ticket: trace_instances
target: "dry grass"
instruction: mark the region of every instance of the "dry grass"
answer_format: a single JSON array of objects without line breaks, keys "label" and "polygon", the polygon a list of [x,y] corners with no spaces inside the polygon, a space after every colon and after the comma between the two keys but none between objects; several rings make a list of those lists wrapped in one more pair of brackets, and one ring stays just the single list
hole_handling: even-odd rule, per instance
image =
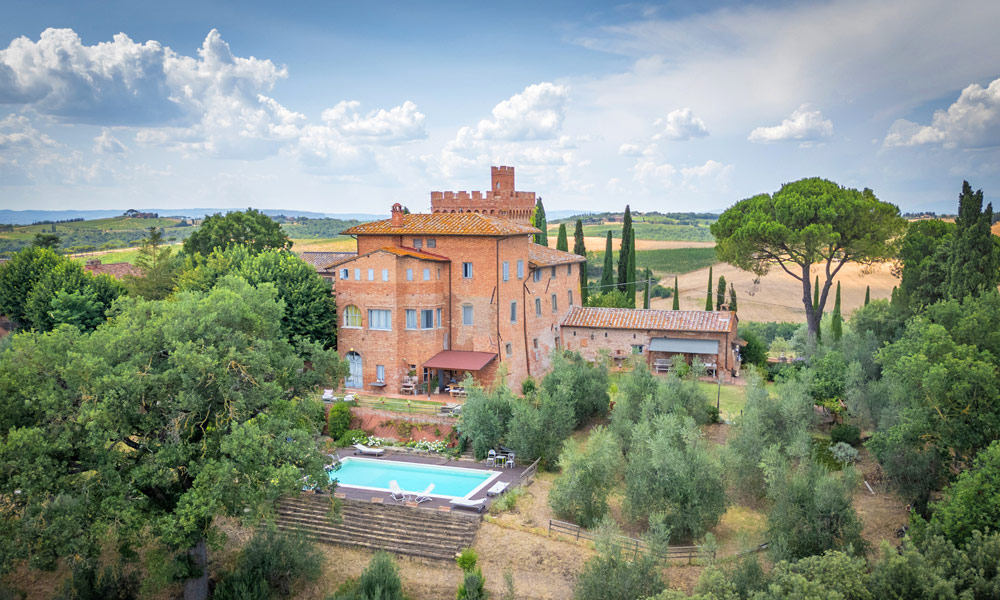
[{"label": "dry grass", "polygon": [[[724,263],[716,263],[713,268],[713,285],[717,284],[718,276],[724,275],[728,283],[733,283],[737,292],[739,318],[744,321],[772,321],[805,322],[805,315],[801,300],[802,290],[800,282],[778,268],[756,281],[756,275]],[[848,264],[843,267],[837,278],[842,284],[842,310],[845,316],[863,304],[866,286],[871,285],[871,299],[889,298],[892,289],[900,280],[892,275],[888,263],[870,269],[854,264]],[[709,269],[701,269],[680,276],[678,280],[680,291],[680,307],[684,310],[704,310]],[[672,298],[651,300],[651,308],[668,309],[672,306]],[[827,305],[827,313],[833,308],[832,290]],[[661,285],[672,287],[674,282],[670,279],[661,281]],[[820,273],[816,268],[812,276]]]},{"label": "dry grass", "polygon": [[[679,248],[710,248],[715,246],[715,242],[691,241],[677,241],[655,240],[636,239],[636,250],[649,250]],[[587,251],[594,251],[603,252],[606,248],[606,238],[597,236],[585,236],[584,241]],[[612,244],[614,251],[620,250],[621,238],[612,238]],[[550,235],[549,240],[549,247],[556,248],[557,235]],[[570,231],[569,244],[571,252],[573,244],[572,232]]]},{"label": "dry grass", "polygon": [[318,239],[292,239],[293,245],[292,250],[297,253],[306,251],[315,252],[325,251],[334,252],[351,252],[356,251],[357,247],[356,239],[345,236],[341,237]]}]

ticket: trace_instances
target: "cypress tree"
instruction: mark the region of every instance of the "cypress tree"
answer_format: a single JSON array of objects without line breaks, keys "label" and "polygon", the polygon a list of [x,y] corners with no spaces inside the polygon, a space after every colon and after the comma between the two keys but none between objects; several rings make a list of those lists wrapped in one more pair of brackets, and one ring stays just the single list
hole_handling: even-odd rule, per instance
[{"label": "cypress tree", "polygon": [[977,295],[982,292],[995,289],[1000,279],[1000,253],[991,232],[993,211],[991,202],[983,211],[983,191],[979,190],[973,193],[968,181],[963,181],[950,256],[947,267],[946,291],[951,298],[962,299],[969,295]]},{"label": "cypress tree", "polygon": [[870,285],[866,286],[866,292],[865,296],[864,305],[867,306],[870,302]]},{"label": "cypress tree", "polygon": [[643,288],[644,292],[643,303],[643,309],[650,309],[650,285],[651,273],[648,268],[644,270],[644,277]]},{"label": "cypress tree", "polygon": [[612,236],[610,231],[607,231],[606,246],[600,286],[599,293],[603,294],[612,291],[612,286],[615,284],[613,270]]},{"label": "cypress tree", "polygon": [[712,267],[710,267],[709,275],[708,280],[708,288],[707,293],[705,311],[713,311],[713,284]]},{"label": "cypress tree", "polygon": [[622,237],[619,256],[618,269],[618,288],[623,291],[626,291],[626,282],[630,281],[629,276],[629,254],[632,248],[631,240],[632,234],[632,220],[629,206],[627,204],[624,214],[622,232]]},{"label": "cypress tree", "polygon": [[545,210],[542,202],[542,198],[539,196],[536,201],[536,205],[533,211],[531,219],[531,224],[542,231],[540,233],[535,235],[535,243],[548,246],[547,225]]},{"label": "cypress tree", "polygon": [[721,310],[722,305],[726,303],[726,280],[724,275],[720,275],[717,286],[716,291],[716,310]]},{"label": "cypress tree", "polygon": [[588,265],[586,261],[586,248],[585,246],[582,222],[579,218],[576,223],[574,234],[574,253],[585,258],[584,262],[580,264],[580,287],[581,305],[586,306],[588,294],[588,282],[587,277]]},{"label": "cypress tree", "polygon": [[832,317],[832,323],[831,328],[834,341],[839,342],[842,336],[842,325],[841,302],[841,286],[838,280],[834,307]]},{"label": "cypress tree", "polygon": [[678,279],[675,275],[675,283],[674,288],[672,310],[680,310],[679,301],[679,292]]},{"label": "cypress tree", "polygon": [[736,313],[737,309],[737,296],[735,290],[734,284],[730,283],[730,289],[729,293],[730,299],[730,310]]},{"label": "cypress tree", "polygon": [[629,305],[633,308],[635,307],[636,285],[637,275],[635,261],[635,243],[634,236],[630,236],[628,265],[626,273],[626,292],[629,301]]},{"label": "cypress tree", "polygon": [[814,287],[814,291],[813,306],[814,311],[819,311],[819,279],[818,274],[815,279]]},{"label": "cypress tree", "polygon": [[565,223],[561,223],[558,230],[558,233],[556,249],[559,250],[568,252],[568,246],[567,231]]}]

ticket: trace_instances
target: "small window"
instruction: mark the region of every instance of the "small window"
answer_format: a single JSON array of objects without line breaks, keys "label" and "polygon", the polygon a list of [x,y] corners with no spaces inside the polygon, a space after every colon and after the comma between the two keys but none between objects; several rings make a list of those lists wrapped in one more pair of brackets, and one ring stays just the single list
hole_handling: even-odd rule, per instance
[{"label": "small window", "polygon": [[558,336],[557,335],[554,339],[554,346],[557,348],[561,347],[560,346],[560,337]]},{"label": "small window", "polygon": [[536,314],[537,316],[541,316],[542,312],[542,307],[540,298],[536,298],[535,301],[535,306]]},{"label": "small window", "polygon": [[436,309],[436,320],[435,324],[436,328],[441,328],[442,326],[442,310],[443,309],[440,308]]},{"label": "small window", "polygon": [[462,308],[463,321],[463,325],[469,326],[473,324],[473,307],[470,305],[463,305]]},{"label": "small window", "polygon": [[568,290],[568,306],[572,306],[573,304],[573,292],[572,290]]},{"label": "small window", "polygon": [[385,282],[389,281],[389,270],[387,269],[382,269],[382,281],[386,281]]},{"label": "small window", "polygon": [[551,269],[551,273],[550,277],[554,279],[557,275],[557,268],[556,266],[552,266]]},{"label": "small window", "polygon": [[355,268],[354,273],[354,279],[360,281],[361,279],[361,269],[359,268]]},{"label": "small window", "polygon": [[406,321],[405,325],[406,329],[417,329],[418,326],[417,321],[417,309],[406,309],[405,313]]},{"label": "small window", "polygon": [[509,342],[505,344],[505,352],[507,357],[511,357],[512,355],[512,343]]},{"label": "small window", "polygon": [[635,354],[642,354],[643,350],[643,345],[631,345],[632,353]]},{"label": "small window", "polygon": [[509,281],[510,275],[509,261],[502,261],[502,281]]},{"label": "small window", "polygon": [[572,275],[573,269],[573,264],[571,263],[567,265],[567,275]]},{"label": "small window", "polygon": [[510,305],[510,317],[511,323],[517,323],[517,301],[512,301]]},{"label": "small window", "polygon": [[473,276],[473,264],[470,262],[463,262],[462,265],[463,273],[462,271],[463,278],[471,279]]},{"label": "small window", "polygon": [[407,269],[406,272],[406,280],[408,281],[412,281],[413,279],[413,270],[411,269]]},{"label": "small window", "polygon": [[436,239],[432,238],[428,238],[426,241],[426,244],[428,248],[435,248],[436,246]]},{"label": "small window", "polygon": [[430,269],[428,268],[424,268],[423,271],[423,280],[425,281],[429,281],[430,279]]},{"label": "small window", "polygon": [[414,238],[416,239],[413,239],[413,248],[418,249],[422,249],[422,239],[418,238]]},{"label": "small window", "polygon": [[519,281],[524,278],[524,260],[517,260],[517,277]]},{"label": "small window", "polygon": [[538,349],[539,345],[538,340],[539,339],[535,338],[533,340],[533,347],[536,349]]},{"label": "small window", "polygon": [[371,309],[368,311],[369,325],[369,330],[383,330],[387,331],[391,330],[391,311],[384,309]]},{"label": "small window", "polygon": [[341,280],[349,280],[349,269],[345,268],[341,269]]},{"label": "small window", "polygon": [[343,317],[343,326],[346,328],[359,328],[362,326],[360,310],[356,306],[350,305],[345,307]]},{"label": "small window", "polygon": [[541,273],[540,269],[536,269],[533,273],[533,281],[538,282],[541,280]]},{"label": "small window", "polygon": [[374,279],[374,269],[369,268],[367,273],[367,277],[368,281],[373,281]]},{"label": "small window", "polygon": [[421,329],[434,329],[434,309],[422,309],[421,312]]},{"label": "small window", "polygon": [[558,294],[552,294],[551,297],[552,307],[552,311],[555,312],[558,310],[557,295]]},{"label": "small window", "polygon": [[376,365],[376,382],[381,383],[385,383],[385,369],[384,365]]}]

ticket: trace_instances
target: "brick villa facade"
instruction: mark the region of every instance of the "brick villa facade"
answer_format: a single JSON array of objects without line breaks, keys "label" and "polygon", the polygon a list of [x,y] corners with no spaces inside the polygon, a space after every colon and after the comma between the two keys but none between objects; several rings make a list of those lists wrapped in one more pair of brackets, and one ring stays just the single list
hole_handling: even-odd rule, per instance
[{"label": "brick villa facade", "polygon": [[432,214],[404,214],[400,204],[393,204],[391,218],[355,226],[343,232],[357,238],[357,255],[328,265],[335,276],[339,318],[338,351],[352,365],[347,388],[398,393],[407,375],[414,372],[422,383],[436,378],[442,386],[469,373],[481,384],[490,384],[503,366],[509,386],[517,390],[525,377],[542,375],[548,370],[550,351],[560,346],[560,324],[580,298],[578,270],[585,257],[535,244],[532,237],[540,231],[528,223],[535,200],[534,193],[514,191],[514,168],[493,167],[490,192],[431,192]]}]

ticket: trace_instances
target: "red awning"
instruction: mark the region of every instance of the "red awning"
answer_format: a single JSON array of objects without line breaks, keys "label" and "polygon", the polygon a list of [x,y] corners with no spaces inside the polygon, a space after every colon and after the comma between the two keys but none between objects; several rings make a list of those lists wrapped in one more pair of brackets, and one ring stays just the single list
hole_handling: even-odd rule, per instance
[{"label": "red awning", "polygon": [[443,369],[461,371],[478,371],[484,368],[493,360],[497,358],[497,354],[485,352],[443,350],[430,359],[422,364],[424,368]]}]

